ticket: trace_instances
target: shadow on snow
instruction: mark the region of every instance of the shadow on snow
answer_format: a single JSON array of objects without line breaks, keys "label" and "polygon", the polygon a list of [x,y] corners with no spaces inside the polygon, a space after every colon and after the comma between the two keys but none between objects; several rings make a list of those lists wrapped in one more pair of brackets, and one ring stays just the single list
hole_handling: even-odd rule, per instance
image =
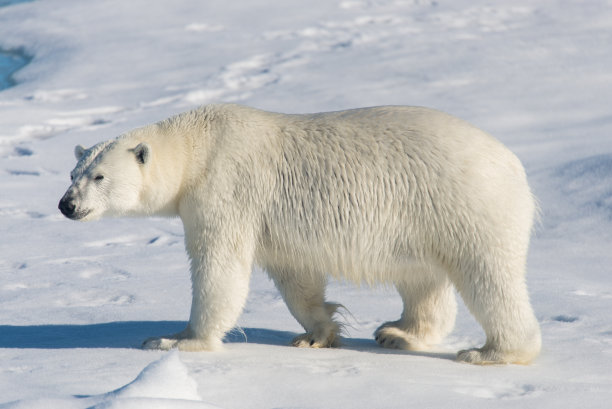
[{"label": "shadow on snow", "polygon": [[[0,348],[47,349],[86,348],[140,348],[142,342],[152,336],[160,336],[175,333],[184,329],[187,323],[182,321],[133,321],[131,322],[116,322],[82,325],[44,325],[18,326],[0,325]],[[254,328],[244,328],[240,330],[234,330],[226,336],[225,341],[230,343],[241,342],[276,345],[287,345],[295,335],[294,333]]]},{"label": "shadow on snow", "polygon": [[[139,348],[144,340],[152,336],[160,336],[175,333],[184,329],[187,323],[183,321],[127,321],[81,325],[43,325],[21,326],[0,325],[0,348],[39,349],[101,348]],[[297,334],[292,332],[257,328],[236,328],[228,333],[224,339],[224,343],[247,343],[280,346],[288,346]],[[402,351],[380,348],[373,339],[349,338],[342,338],[342,349],[381,354],[402,354],[454,360],[456,355],[450,353]]]}]

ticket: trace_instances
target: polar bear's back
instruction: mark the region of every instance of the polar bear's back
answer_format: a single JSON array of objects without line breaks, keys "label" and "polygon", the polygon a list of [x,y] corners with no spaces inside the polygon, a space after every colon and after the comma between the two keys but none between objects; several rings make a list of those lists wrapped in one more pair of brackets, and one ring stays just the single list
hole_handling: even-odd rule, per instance
[{"label": "polar bear's back", "polygon": [[401,273],[407,263],[445,259],[460,263],[472,262],[456,259],[461,254],[475,254],[461,247],[463,242],[478,246],[486,253],[496,243],[503,242],[509,252],[525,253],[534,212],[534,204],[521,163],[507,148],[486,133],[459,119],[435,110],[417,107],[378,107],[309,115],[262,114],[278,128],[273,177],[270,198],[264,209],[261,248],[257,255],[264,267],[322,269],[336,276],[357,281],[376,282],[394,280],[393,275]]}]

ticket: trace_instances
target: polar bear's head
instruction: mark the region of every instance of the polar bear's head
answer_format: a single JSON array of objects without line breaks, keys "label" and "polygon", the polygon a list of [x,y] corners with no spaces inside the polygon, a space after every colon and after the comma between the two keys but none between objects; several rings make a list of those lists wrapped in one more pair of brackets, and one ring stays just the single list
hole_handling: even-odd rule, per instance
[{"label": "polar bear's head", "polygon": [[143,188],[143,180],[150,157],[150,147],[145,143],[132,142],[120,139],[100,143],[87,150],[80,145],[75,148],[75,155],[78,161],[77,165],[71,173],[72,184],[62,198],[58,207],[65,216],[73,220],[88,221],[106,217],[140,214],[142,205],[140,199]]}]

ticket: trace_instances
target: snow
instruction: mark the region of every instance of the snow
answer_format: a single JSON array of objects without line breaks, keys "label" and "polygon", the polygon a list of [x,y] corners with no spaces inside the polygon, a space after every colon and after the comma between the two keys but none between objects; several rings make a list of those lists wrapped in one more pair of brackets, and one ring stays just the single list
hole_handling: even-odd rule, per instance
[{"label": "snow", "polygon": [[[15,408],[276,408],[535,407],[542,408],[573,407],[608,408],[612,397],[612,250],[612,79],[609,46],[612,42],[612,8],[608,0],[475,1],[325,0],[173,2],[36,0],[0,7],[0,50],[18,50],[33,59],[11,77],[18,83],[0,94],[0,407]],[[453,113],[492,133],[521,157],[543,212],[530,251],[528,280],[534,308],[543,329],[543,353],[531,366],[476,367],[453,362],[455,351],[484,342],[482,330],[461,304],[455,329],[436,352],[420,353],[386,351],[376,347],[371,334],[377,326],[400,315],[400,298],[389,288],[359,288],[340,282],[330,283],[329,298],[346,306],[347,336],[342,349],[304,350],[286,346],[301,329],[264,273],[254,270],[248,302],[237,329],[228,336],[224,351],[196,353],[143,351],[137,348],[145,337],[180,331],[190,311],[190,284],[180,221],[167,219],[107,220],[90,224],[73,223],[60,215],[55,206],[68,185],[75,144],[90,145],[204,103],[230,101],[281,112],[311,112],[384,104],[425,105]]]}]

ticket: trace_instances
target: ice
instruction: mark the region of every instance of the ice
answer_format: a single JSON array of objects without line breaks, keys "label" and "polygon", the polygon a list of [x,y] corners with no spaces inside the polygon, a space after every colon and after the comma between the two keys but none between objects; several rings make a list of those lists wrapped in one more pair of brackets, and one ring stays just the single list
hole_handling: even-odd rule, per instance
[{"label": "ice", "polygon": [[28,63],[31,60],[28,56],[18,50],[6,50],[0,49],[0,91],[16,84],[13,78],[13,73],[17,71]]}]

